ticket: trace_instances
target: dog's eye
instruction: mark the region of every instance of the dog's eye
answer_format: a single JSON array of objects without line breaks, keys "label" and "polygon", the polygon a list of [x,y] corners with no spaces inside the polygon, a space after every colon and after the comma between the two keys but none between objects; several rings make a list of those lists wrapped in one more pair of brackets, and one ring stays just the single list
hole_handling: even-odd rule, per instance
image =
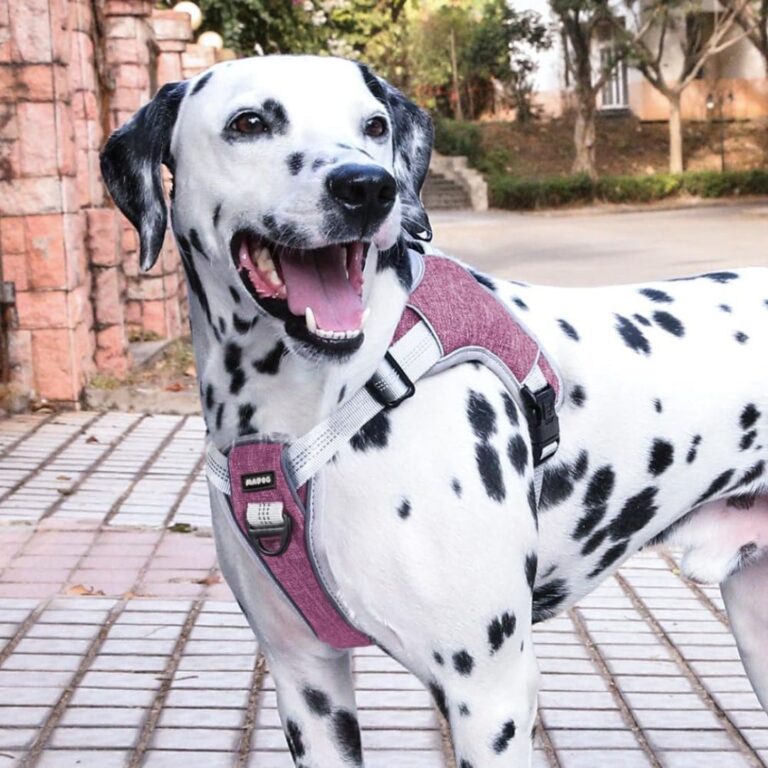
[{"label": "dog's eye", "polygon": [[364,128],[365,135],[375,138],[380,138],[386,135],[388,131],[388,124],[385,118],[379,116],[375,116],[366,121]]},{"label": "dog's eye", "polygon": [[245,112],[233,119],[228,126],[229,130],[242,134],[253,135],[263,134],[269,131],[268,127],[260,116],[254,112]]}]

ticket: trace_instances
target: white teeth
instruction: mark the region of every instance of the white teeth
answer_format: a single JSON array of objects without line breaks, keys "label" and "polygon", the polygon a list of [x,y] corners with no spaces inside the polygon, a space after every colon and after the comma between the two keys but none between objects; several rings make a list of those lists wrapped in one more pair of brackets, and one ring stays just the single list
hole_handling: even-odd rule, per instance
[{"label": "white teeth", "polygon": [[337,331],[324,330],[317,328],[314,332],[316,335],[322,338],[333,340],[352,339],[359,335],[362,332],[359,330]]},{"label": "white teeth", "polygon": [[364,328],[366,323],[370,316],[371,312],[371,311],[370,307],[365,309],[362,315],[361,322],[361,330]]},{"label": "white teeth", "polygon": [[276,270],[272,269],[268,274],[268,280],[275,286],[279,286],[283,284]]},{"label": "white teeth", "polygon": [[256,256],[256,263],[259,269],[263,272],[270,273],[268,272],[274,271],[275,267],[268,249],[263,247]]},{"label": "white teeth", "polygon": [[308,330],[315,335],[318,331],[315,318],[313,311],[311,307],[307,307],[305,311],[305,318]]}]

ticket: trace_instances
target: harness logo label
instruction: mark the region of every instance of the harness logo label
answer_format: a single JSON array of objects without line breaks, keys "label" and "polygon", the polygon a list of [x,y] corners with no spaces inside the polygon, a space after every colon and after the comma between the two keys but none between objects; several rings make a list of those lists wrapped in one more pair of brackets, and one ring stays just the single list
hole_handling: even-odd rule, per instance
[{"label": "harness logo label", "polygon": [[274,489],[276,486],[276,476],[274,471],[263,471],[259,472],[241,475],[241,483],[243,491],[254,491]]}]

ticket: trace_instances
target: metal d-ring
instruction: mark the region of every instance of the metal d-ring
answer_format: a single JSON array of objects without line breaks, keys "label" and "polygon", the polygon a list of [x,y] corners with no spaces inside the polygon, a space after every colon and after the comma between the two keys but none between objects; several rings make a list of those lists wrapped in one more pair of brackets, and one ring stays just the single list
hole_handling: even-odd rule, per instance
[{"label": "metal d-ring", "polygon": [[[257,533],[251,528],[251,535],[260,554],[267,557],[276,557],[282,555],[287,549],[290,543],[293,522],[291,517],[284,512],[282,525],[274,527],[268,530],[262,530]],[[271,549],[262,544],[261,538],[273,538],[280,535],[280,542],[276,549]]]}]

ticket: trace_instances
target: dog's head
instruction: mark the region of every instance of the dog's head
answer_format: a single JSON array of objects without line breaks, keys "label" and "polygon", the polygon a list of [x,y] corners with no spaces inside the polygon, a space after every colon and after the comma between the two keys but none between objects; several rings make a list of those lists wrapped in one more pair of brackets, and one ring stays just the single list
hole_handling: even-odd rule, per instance
[{"label": "dog's head", "polygon": [[429,221],[419,198],[430,160],[432,129],[429,117],[394,88],[357,63],[326,57],[263,57],[219,64],[192,81],[167,85],[123,127],[111,136],[102,154],[102,173],[113,199],[139,232],[142,269],[151,269],[162,246],[167,220],[160,165],[168,165],[173,175],[172,212],[173,227],[189,272],[191,259],[208,269],[207,279],[238,274],[249,295],[295,345],[317,353],[346,355],[361,346],[366,317],[364,284],[387,265],[407,272],[406,255],[398,246],[404,231],[411,238],[430,239]]}]

